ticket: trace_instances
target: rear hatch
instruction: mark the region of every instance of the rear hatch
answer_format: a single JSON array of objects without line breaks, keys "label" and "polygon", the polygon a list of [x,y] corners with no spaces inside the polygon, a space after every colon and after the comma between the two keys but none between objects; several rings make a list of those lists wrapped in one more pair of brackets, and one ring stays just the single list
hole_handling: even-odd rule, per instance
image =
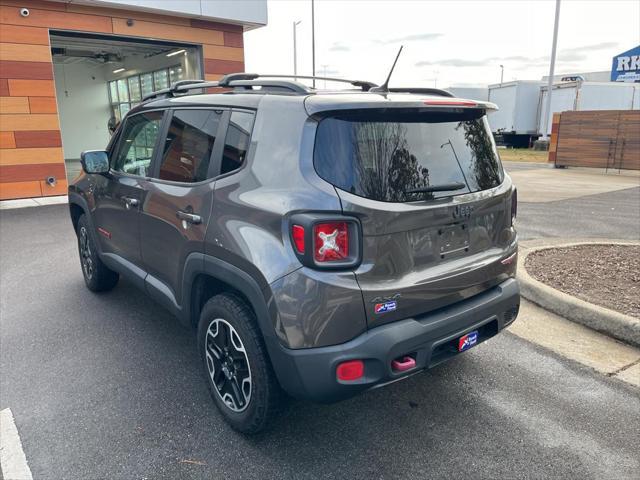
[{"label": "rear hatch", "polygon": [[357,280],[362,290],[369,327],[411,317],[417,317],[473,296],[498,284],[514,274],[515,262],[503,262],[515,250],[515,232],[512,227],[511,206],[512,185],[502,168],[488,124],[485,109],[481,107],[426,107],[422,102],[419,108],[363,108],[326,112],[319,117],[314,154],[314,166],[320,177],[334,185],[341,200],[344,213],[359,217],[362,227],[362,262],[356,271]]}]

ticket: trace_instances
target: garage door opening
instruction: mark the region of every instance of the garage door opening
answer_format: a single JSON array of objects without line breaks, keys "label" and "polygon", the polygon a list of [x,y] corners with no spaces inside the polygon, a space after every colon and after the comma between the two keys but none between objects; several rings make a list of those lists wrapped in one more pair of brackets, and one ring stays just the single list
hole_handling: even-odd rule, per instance
[{"label": "garage door opening", "polygon": [[113,129],[130,109],[142,101],[143,97],[154,91],[164,88],[179,80],[203,78],[200,46],[107,36],[94,36],[52,31],[50,37],[54,71],[55,86],[67,180],[71,181],[80,171],[80,153],[85,150],[104,149],[108,143]]}]

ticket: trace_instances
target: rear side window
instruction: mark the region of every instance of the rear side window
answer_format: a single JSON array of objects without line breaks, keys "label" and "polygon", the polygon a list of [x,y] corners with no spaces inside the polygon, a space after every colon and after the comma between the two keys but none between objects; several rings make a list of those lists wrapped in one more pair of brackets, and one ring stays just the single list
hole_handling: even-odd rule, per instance
[{"label": "rear side window", "polygon": [[[392,113],[374,110],[364,112],[343,114],[321,120],[318,126],[314,154],[315,169],[320,176],[338,188],[360,196],[380,201],[401,202],[455,195],[489,189],[497,186],[503,181],[503,171],[484,112],[473,110],[453,112],[418,112]],[[448,191],[437,191],[425,193],[407,193],[411,190],[435,188],[455,184],[458,188]]]},{"label": "rear side window", "polygon": [[253,113],[237,111],[232,111],[226,135],[221,168],[221,175],[240,168],[244,162],[249,146],[254,117]]},{"label": "rear side window", "polygon": [[160,165],[159,178],[163,180],[191,183],[206,180],[211,157],[221,116],[222,113],[211,110],[175,110],[173,114],[166,140]]}]

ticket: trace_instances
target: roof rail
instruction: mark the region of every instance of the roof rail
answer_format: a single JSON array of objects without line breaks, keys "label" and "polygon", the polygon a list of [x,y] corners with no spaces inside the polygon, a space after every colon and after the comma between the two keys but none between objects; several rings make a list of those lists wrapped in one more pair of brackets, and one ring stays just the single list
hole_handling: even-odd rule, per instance
[{"label": "roof rail", "polygon": [[449,97],[455,97],[454,94],[446,90],[434,88],[430,88],[398,87],[394,87],[387,89],[391,92],[400,93],[413,93],[429,95],[433,95]]},{"label": "roof rail", "polygon": [[[223,76],[217,81],[195,80],[183,80],[176,82],[167,88],[153,92],[143,98],[143,102],[155,98],[175,96],[178,93],[185,93],[191,90],[206,88],[243,88],[249,90],[256,86],[265,87],[269,90],[274,91],[281,91],[301,94],[310,93],[314,90],[294,80],[297,79],[312,79],[348,83],[365,91],[377,86],[375,83],[367,81],[342,79],[341,78],[297,75],[259,74],[245,73],[231,73]],[[293,79],[293,81],[289,80],[268,80],[271,79]]]}]

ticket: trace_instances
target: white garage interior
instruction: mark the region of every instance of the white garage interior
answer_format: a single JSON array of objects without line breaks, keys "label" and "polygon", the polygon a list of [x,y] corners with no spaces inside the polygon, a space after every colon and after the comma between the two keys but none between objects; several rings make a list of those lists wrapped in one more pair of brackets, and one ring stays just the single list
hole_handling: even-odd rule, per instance
[{"label": "white garage interior", "polygon": [[111,136],[109,127],[118,123],[125,114],[151,92],[164,88],[179,80],[203,78],[202,69],[202,54],[199,46],[98,35],[93,36],[66,32],[52,32],[50,36],[58,110],[59,114],[63,149],[68,180],[73,179],[80,170],[79,158],[82,151],[105,148]]}]

